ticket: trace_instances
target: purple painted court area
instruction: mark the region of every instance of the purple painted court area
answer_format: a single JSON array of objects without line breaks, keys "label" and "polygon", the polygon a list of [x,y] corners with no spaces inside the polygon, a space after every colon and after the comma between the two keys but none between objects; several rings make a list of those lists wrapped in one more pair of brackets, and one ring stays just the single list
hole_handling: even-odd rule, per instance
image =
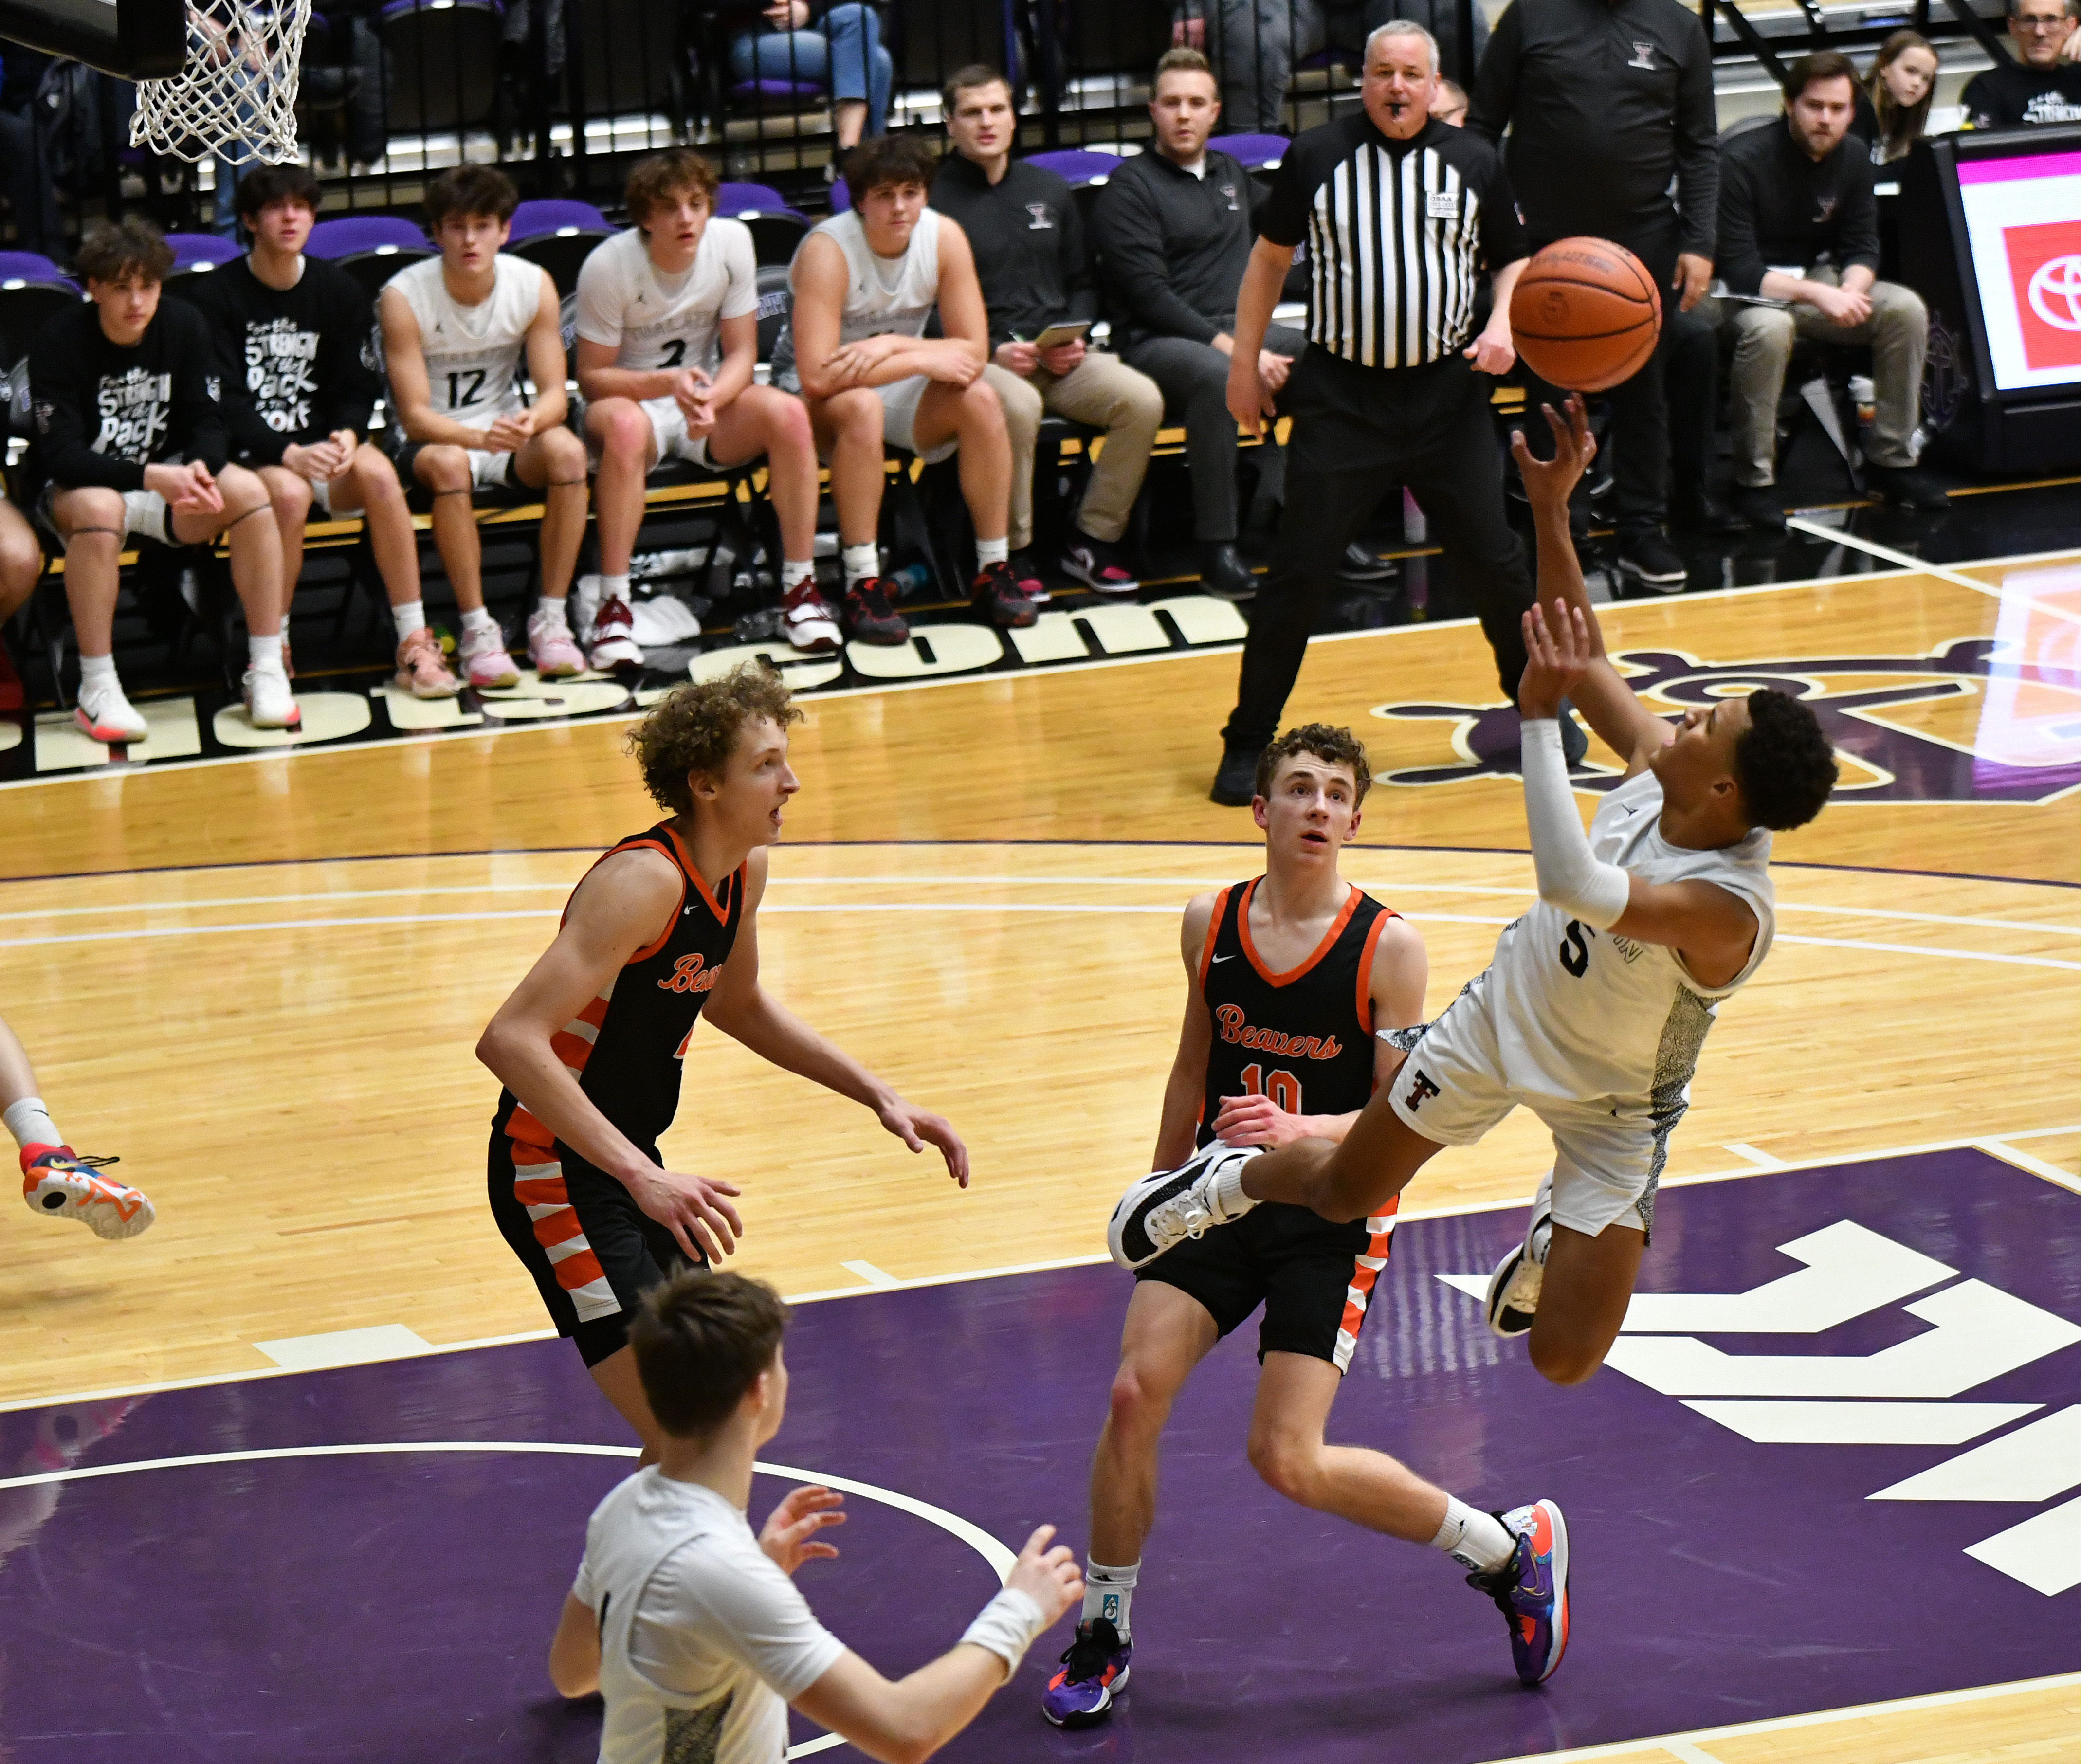
[{"label": "purple painted court area", "polygon": [[[1558,1676],[1539,1693],[1515,1684],[1502,1619],[1441,1557],[1293,1508],[1256,1482],[1242,1454],[1253,1374],[1250,1332],[1225,1344],[1185,1392],[1169,1434],[1160,1515],[1137,1600],[1134,1686],[1110,1726],[1079,1735],[1048,1729],[1036,1707],[1061,1631],[944,1757],[977,1764],[1103,1758],[1110,1764],[1402,1759],[1460,1764],[2071,1670],[2078,1653],[2075,1599],[2044,1594],[1961,1552],[2051,1504],[1867,1500],[1965,1447],[1756,1444],[1609,1367],[1580,1389],[1553,1389],[1481,1328],[1478,1305],[1435,1277],[1485,1270],[1522,1226],[1520,1215],[1494,1213],[1405,1224],[1332,1426],[1333,1438],[1384,1447],[1483,1506],[1551,1495],[1565,1506],[1574,1546],[1575,1638]],[[553,1697],[541,1661],[591,1507],[626,1468],[616,1458],[456,1452],[292,1458],[0,1488],[0,1758],[23,1764],[248,1764],[363,1759],[401,1764],[591,1760],[598,1710]],[[801,1308],[790,1340],[793,1410],[767,1458],[915,1496],[1015,1543],[1045,1518],[1083,1544],[1085,1474],[1129,1283],[1105,1266],[847,1298]],[[376,1442],[625,1442],[567,1346],[545,1342],[0,1416],[0,1476],[215,1452]],[[1643,1289],[1741,1293],[1798,1270],[1773,1247],[1846,1218],[2062,1318],[2076,1310],[2076,1196],[1987,1156],[1963,1150],[1667,1191]],[[981,1556],[928,1522],[855,1497],[839,1561],[805,1569],[802,1582],[826,1621],[885,1671],[908,1671],[952,1641],[994,1585]],[[1705,1338],[1731,1354],[1866,1355],[1929,1329],[1894,1303],[1819,1334]],[[1957,1394],[1975,1402],[2072,1403],[2078,1364],[2068,1346]],[[760,1514],[785,1485],[761,1477]]]}]

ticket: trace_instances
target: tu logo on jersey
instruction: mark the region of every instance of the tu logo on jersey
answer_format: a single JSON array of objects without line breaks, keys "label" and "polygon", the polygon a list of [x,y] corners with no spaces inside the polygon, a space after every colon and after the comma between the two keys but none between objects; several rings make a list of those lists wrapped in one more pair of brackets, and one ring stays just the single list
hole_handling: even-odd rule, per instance
[{"label": "tu logo on jersey", "polygon": [[[1616,651],[1612,662],[1652,712],[1671,716],[1765,686],[1803,699],[1816,712],[1842,769],[1836,798],[1861,802],[2047,802],[2081,784],[2081,672],[2052,651],[2026,653],[2004,638],[1972,637],[1938,645],[1926,656],[1793,657],[1710,664],[1677,651]],[[1519,722],[1512,708],[1402,702],[1374,706],[1372,715],[1392,720],[1451,720],[1454,762],[1390,771],[1387,783],[1428,786],[1486,776],[1516,779],[1520,775]],[[1575,788],[1603,792],[1621,782],[1621,772],[1584,763],[1572,774]]]},{"label": "tu logo on jersey", "polygon": [[1033,203],[1025,205],[1029,216],[1028,230],[1043,230],[1052,229],[1055,227],[1048,204]]},{"label": "tu logo on jersey", "polygon": [[1636,40],[1632,43],[1634,56],[1626,65],[1629,67],[1654,71],[1657,65],[1654,58],[1654,46],[1651,43]]}]

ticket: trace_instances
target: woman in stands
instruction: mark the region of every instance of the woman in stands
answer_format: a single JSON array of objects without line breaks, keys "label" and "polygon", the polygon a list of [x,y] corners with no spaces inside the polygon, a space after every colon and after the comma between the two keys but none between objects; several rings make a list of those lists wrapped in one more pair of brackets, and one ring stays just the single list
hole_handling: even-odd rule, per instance
[{"label": "woman in stands", "polygon": [[1903,28],[1887,37],[1862,82],[1852,130],[1869,141],[1873,163],[1885,163],[1903,158],[1925,130],[1939,61],[1930,43],[1917,32]]},{"label": "woman in stands", "polygon": [[816,11],[806,0],[775,0],[759,9],[763,27],[743,30],[731,44],[732,78],[740,84],[828,86],[833,99],[835,144],[826,178],[861,139],[885,133],[893,76],[893,58],[881,40],[881,19],[876,5],[849,1],[822,7],[818,29],[808,28]]}]

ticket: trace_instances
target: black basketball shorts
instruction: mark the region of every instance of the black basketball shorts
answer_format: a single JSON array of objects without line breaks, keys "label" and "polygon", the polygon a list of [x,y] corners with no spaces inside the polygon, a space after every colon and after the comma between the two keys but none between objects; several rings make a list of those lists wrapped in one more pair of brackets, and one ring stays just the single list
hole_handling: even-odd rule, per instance
[{"label": "black basketball shorts", "polygon": [[671,1232],[642,1213],[624,1186],[559,1145],[540,1163],[524,1161],[535,1154],[494,1127],[488,1153],[488,1191],[491,1208],[503,1237],[533,1278],[559,1335],[574,1340],[588,1367],[598,1364],[627,1343],[629,1325],[645,1292],[691,1263]]},{"label": "black basketball shorts", "polygon": [[1317,1358],[1347,1371],[1378,1275],[1386,1264],[1394,1222],[1392,1213],[1347,1224],[1333,1224],[1306,1208],[1266,1202],[1234,1223],[1183,1241],[1138,1270],[1137,1279],[1169,1284],[1196,1300],[1210,1313],[1224,1338],[1263,1304],[1258,1357],[1278,1350]]}]

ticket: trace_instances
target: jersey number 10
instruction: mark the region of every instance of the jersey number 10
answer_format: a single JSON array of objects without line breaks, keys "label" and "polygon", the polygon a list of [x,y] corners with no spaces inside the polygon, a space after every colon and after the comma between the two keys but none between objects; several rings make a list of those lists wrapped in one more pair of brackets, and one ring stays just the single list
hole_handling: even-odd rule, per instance
[{"label": "jersey number 10", "polygon": [[1267,1080],[1261,1067],[1254,1063],[1244,1068],[1240,1075],[1246,1094],[1268,1096],[1281,1112],[1296,1115],[1301,1112],[1301,1087],[1299,1079],[1293,1073],[1282,1069],[1272,1071]]}]

